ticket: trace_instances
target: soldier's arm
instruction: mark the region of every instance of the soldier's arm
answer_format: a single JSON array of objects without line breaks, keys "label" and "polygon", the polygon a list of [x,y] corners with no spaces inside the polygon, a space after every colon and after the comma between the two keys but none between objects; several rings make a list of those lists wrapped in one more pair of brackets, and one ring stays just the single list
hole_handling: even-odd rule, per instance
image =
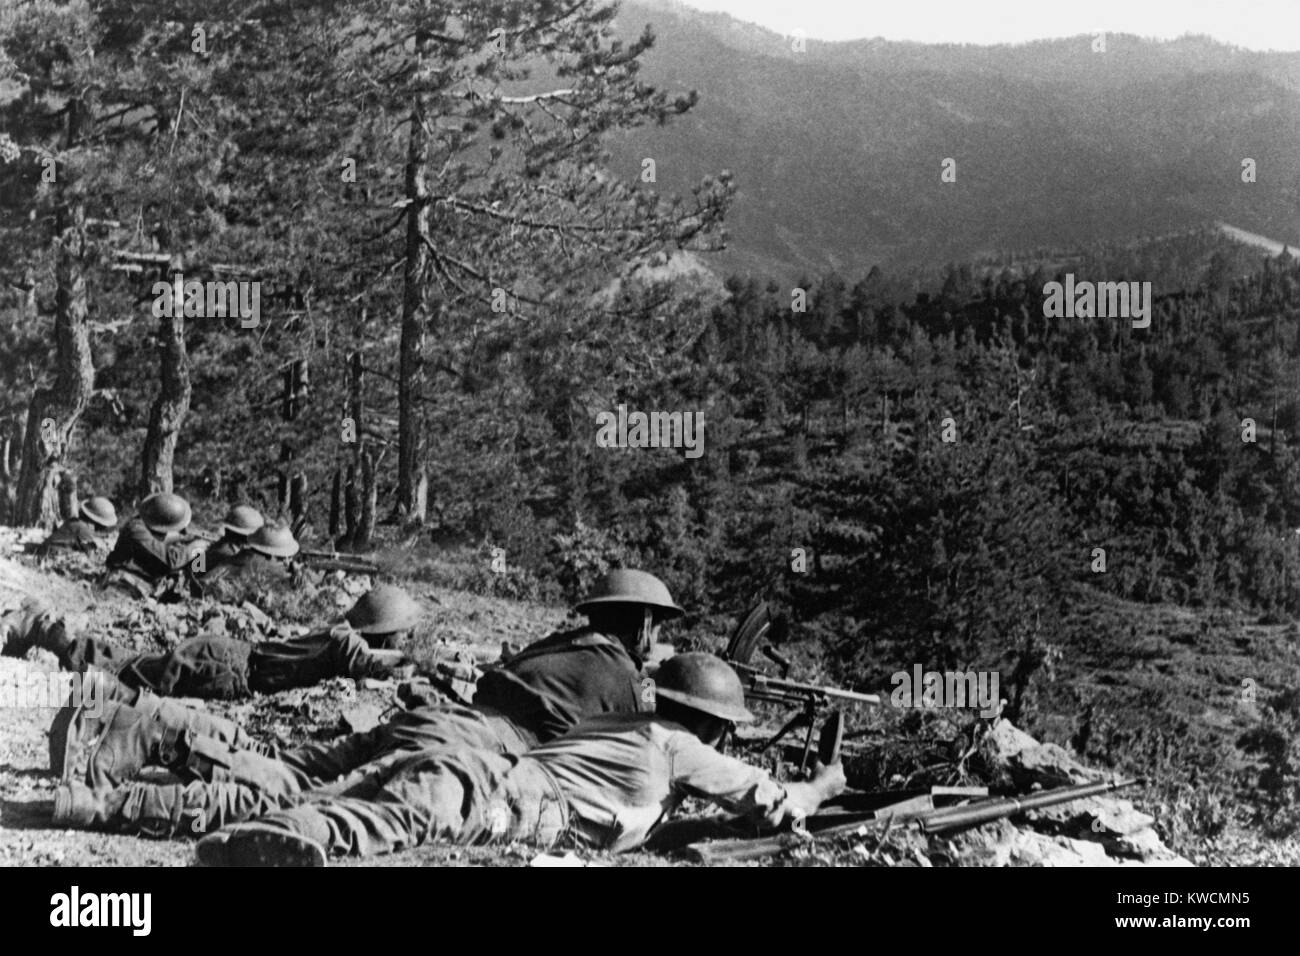
[{"label": "soldier's arm", "polygon": [[671,768],[673,790],[707,800],[736,815],[761,816],[776,826],[787,817],[809,815],[815,812],[823,801],[843,791],[845,783],[842,767],[839,763],[820,769],[811,782],[779,784],[765,771],[723,754],[687,733],[675,733],[671,745]]},{"label": "soldier's arm", "polygon": [[173,562],[177,557],[176,549],[154,536],[141,521],[132,521],[121,531],[117,545],[114,549],[114,556],[133,561],[148,573],[162,575],[170,573],[177,569]]}]

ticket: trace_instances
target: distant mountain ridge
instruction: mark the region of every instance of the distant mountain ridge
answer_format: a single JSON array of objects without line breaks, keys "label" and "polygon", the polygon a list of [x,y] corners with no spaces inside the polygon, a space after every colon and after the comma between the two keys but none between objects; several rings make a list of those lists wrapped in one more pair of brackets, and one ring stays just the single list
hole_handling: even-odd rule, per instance
[{"label": "distant mountain ridge", "polygon": [[[645,156],[655,157],[660,189],[682,192],[706,173],[732,169],[741,191],[729,222],[731,249],[708,260],[715,271],[749,271],[789,278],[826,272],[864,273],[873,263],[930,265],[1010,248],[1069,245],[1171,231],[1220,221],[1300,246],[1300,53],[1262,53],[1235,48],[1201,36],[1161,42],[1108,33],[1106,53],[1093,53],[1091,36],[994,47],[919,44],[872,39],[833,43],[808,39],[806,52],[794,52],[790,39],[757,26],[671,2],[625,2],[615,24],[629,37],[650,23],[658,39],[642,70],[648,83],[701,94],[698,108],[667,126],[636,131],[612,142],[613,163],[631,176]],[[948,156],[957,160],[957,183],[940,182],[940,162]],[[1244,156],[1257,161],[1257,182],[1247,185],[1239,179]]]}]

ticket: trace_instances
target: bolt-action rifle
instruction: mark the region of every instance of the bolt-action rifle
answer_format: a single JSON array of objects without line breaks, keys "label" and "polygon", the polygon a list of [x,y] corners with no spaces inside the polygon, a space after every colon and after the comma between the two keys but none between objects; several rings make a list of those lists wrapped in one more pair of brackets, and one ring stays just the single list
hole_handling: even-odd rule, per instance
[{"label": "bolt-action rifle", "polygon": [[936,834],[1014,816],[1029,810],[1044,808],[1110,792],[1142,783],[1142,778],[1071,786],[1014,797],[993,797],[961,805],[928,810],[923,803],[916,806],[887,808],[859,816],[839,814],[835,818],[852,817],[847,821],[815,829],[816,815],[807,817],[799,832],[789,832],[751,839],[733,839],[691,843],[686,849],[696,860],[708,864],[758,859],[819,839],[856,834],[864,828],[873,829],[889,826],[917,826],[924,834]]}]

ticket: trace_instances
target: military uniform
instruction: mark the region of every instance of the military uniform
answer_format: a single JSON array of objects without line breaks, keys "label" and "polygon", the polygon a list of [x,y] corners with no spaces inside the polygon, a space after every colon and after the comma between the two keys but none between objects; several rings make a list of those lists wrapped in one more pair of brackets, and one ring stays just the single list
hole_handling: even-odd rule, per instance
[{"label": "military uniform", "polygon": [[546,847],[561,842],[585,848],[622,852],[642,845],[659,822],[687,796],[704,799],[735,815],[761,816],[776,824],[788,813],[786,790],[764,771],[717,752],[680,725],[649,715],[617,714],[591,719],[561,738],[518,757],[462,750],[432,749],[401,756],[337,793],[312,793],[295,806],[271,812],[254,822],[313,840],[332,855],[364,856],[395,851],[434,841],[468,844],[502,840],[522,840]]},{"label": "military uniform", "polygon": [[[565,806],[541,769],[514,759],[528,748],[560,736],[578,722],[597,715],[651,710],[655,699],[644,691],[641,664],[619,641],[591,626],[549,636],[480,677],[471,708],[448,705],[418,708],[369,733],[352,735],[329,747],[300,749],[274,758],[168,725],[167,733],[180,736],[184,771],[201,779],[172,790],[138,782],[117,787],[118,779],[101,769],[117,760],[128,770],[123,779],[158,761],[177,770],[180,753],[169,760],[158,744],[157,733],[135,715],[124,715],[122,732],[106,731],[92,748],[86,784],[65,783],[56,794],[56,819],[82,826],[106,825],[140,829],[178,827],[184,806],[207,827],[242,818],[268,801],[295,802],[309,794],[345,794],[363,803],[383,793],[395,767],[409,767],[411,754],[453,754],[455,758],[424,773],[442,782],[414,784],[428,799],[472,806],[498,791],[515,794],[519,819],[554,827]],[[579,609],[606,616],[604,604],[636,605],[664,617],[681,615],[661,581],[643,572],[614,571]],[[346,618],[370,640],[412,627],[419,617],[419,607],[402,591],[384,586],[363,597]],[[444,835],[455,840],[477,839],[477,824],[450,826]],[[351,808],[359,816],[370,812],[363,806]],[[504,813],[497,804],[494,819]]]},{"label": "military uniform", "polygon": [[151,593],[157,585],[164,581],[184,577],[192,556],[189,543],[171,534],[163,538],[151,532],[139,516],[131,519],[122,529],[113,548],[106,559],[106,566],[109,572],[105,579],[105,585],[121,584],[138,593],[145,594]]},{"label": "military uniform", "polygon": [[199,779],[187,787],[156,788],[153,784],[126,784],[132,795],[121,812],[145,814],[116,822],[154,833],[164,822],[149,823],[149,814],[185,805],[184,828],[192,827],[195,818],[208,830],[244,818],[254,809],[265,810],[268,801],[293,802],[309,791],[335,792],[413,752],[437,749],[515,756],[568,730],[578,720],[605,713],[652,709],[652,700],[642,698],[638,662],[614,639],[587,629],[560,633],[536,643],[481,678],[472,707],[447,704],[420,707],[402,713],[371,731],[349,735],[337,741],[275,753],[264,747],[256,750],[190,734],[185,740],[186,752],[178,758],[185,774]]},{"label": "military uniform", "polygon": [[116,675],[128,687],[143,687],[163,696],[197,697],[204,699],[242,699],[254,693],[272,693],[286,689],[310,686],[332,677],[385,678],[393,674],[393,664],[372,654],[366,642],[344,623],[291,639],[248,642],[220,635],[201,635],[183,641],[168,653],[135,656]]},{"label": "military uniform", "polygon": [[115,675],[128,688],[142,688],[163,696],[195,697],[203,699],[239,699],[261,693],[314,685],[333,676],[391,678],[395,666],[390,659],[373,654],[367,642],[346,623],[285,640],[245,641],[221,635],[202,635],[184,640],[169,652],[146,654],[128,651],[106,639],[85,635],[71,636],[65,619],[35,603],[9,616],[3,654],[21,657],[34,645],[55,653],[62,668],[80,673],[93,666]]},{"label": "military uniform", "polygon": [[[207,736],[188,735],[166,757],[168,768],[190,782],[182,784],[123,783],[114,790],[120,808],[111,824],[155,836],[208,832],[278,807],[296,804],[310,794],[349,792],[352,787],[410,753],[428,750],[501,755],[522,752],[527,745],[507,719],[451,704],[408,711],[369,732],[350,735],[335,742],[305,745],[271,755],[247,746],[238,746]],[[92,784],[116,783],[112,765],[94,764],[90,776]]]},{"label": "military uniform", "polygon": [[214,556],[215,546],[204,554],[205,571],[198,578],[204,585],[220,580],[241,577],[253,578],[257,577],[268,578],[278,583],[286,583],[292,578],[292,571],[287,561],[262,554],[247,548],[236,551],[223,550]]},{"label": "military uniform", "polygon": [[91,553],[107,543],[105,536],[99,532],[94,524],[82,518],[74,518],[65,522],[49,535],[38,549],[41,554],[60,548],[71,549]]}]

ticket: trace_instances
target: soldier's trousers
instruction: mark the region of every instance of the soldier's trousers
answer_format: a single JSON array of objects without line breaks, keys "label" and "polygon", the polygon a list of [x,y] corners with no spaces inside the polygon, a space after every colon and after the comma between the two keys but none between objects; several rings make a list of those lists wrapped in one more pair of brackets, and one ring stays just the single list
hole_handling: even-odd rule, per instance
[{"label": "soldier's trousers", "polygon": [[327,743],[310,744],[277,752],[259,752],[200,737],[192,741],[189,769],[208,781],[239,783],[264,792],[294,794],[330,786],[345,787],[347,778],[369,764],[395,753],[441,748],[475,750],[504,754],[522,754],[537,742],[499,714],[451,704],[425,706],[397,714],[393,719],[365,732],[351,734]]},{"label": "soldier's trousers", "polygon": [[207,832],[277,807],[296,803],[306,794],[340,793],[403,756],[415,751],[439,749],[500,755],[521,753],[536,743],[502,716],[448,703],[406,711],[370,731],[346,736],[340,740],[268,753],[237,747],[214,738],[197,736],[190,740],[185,770],[199,778],[186,785],[127,784],[128,795],[120,822],[152,835]]},{"label": "soldier's trousers", "polygon": [[373,657],[365,640],[356,634],[322,631],[283,641],[244,642],[233,638],[209,636],[187,639],[168,652],[143,654],[126,651],[106,639],[83,635],[68,639],[55,651],[64,670],[82,671],[93,665],[115,674],[127,686],[149,690],[164,696],[181,696],[205,699],[244,699],[254,692],[271,693],[285,689],[310,686],[335,676],[384,676],[371,664]]},{"label": "soldier's trousers", "polygon": [[368,856],[408,849],[431,841],[464,844],[521,841],[545,848],[561,842],[568,828],[569,806],[557,784],[540,762],[531,758],[477,751],[435,749],[395,755],[338,794],[309,793],[298,804],[260,816],[255,822],[313,839],[332,856]]}]

